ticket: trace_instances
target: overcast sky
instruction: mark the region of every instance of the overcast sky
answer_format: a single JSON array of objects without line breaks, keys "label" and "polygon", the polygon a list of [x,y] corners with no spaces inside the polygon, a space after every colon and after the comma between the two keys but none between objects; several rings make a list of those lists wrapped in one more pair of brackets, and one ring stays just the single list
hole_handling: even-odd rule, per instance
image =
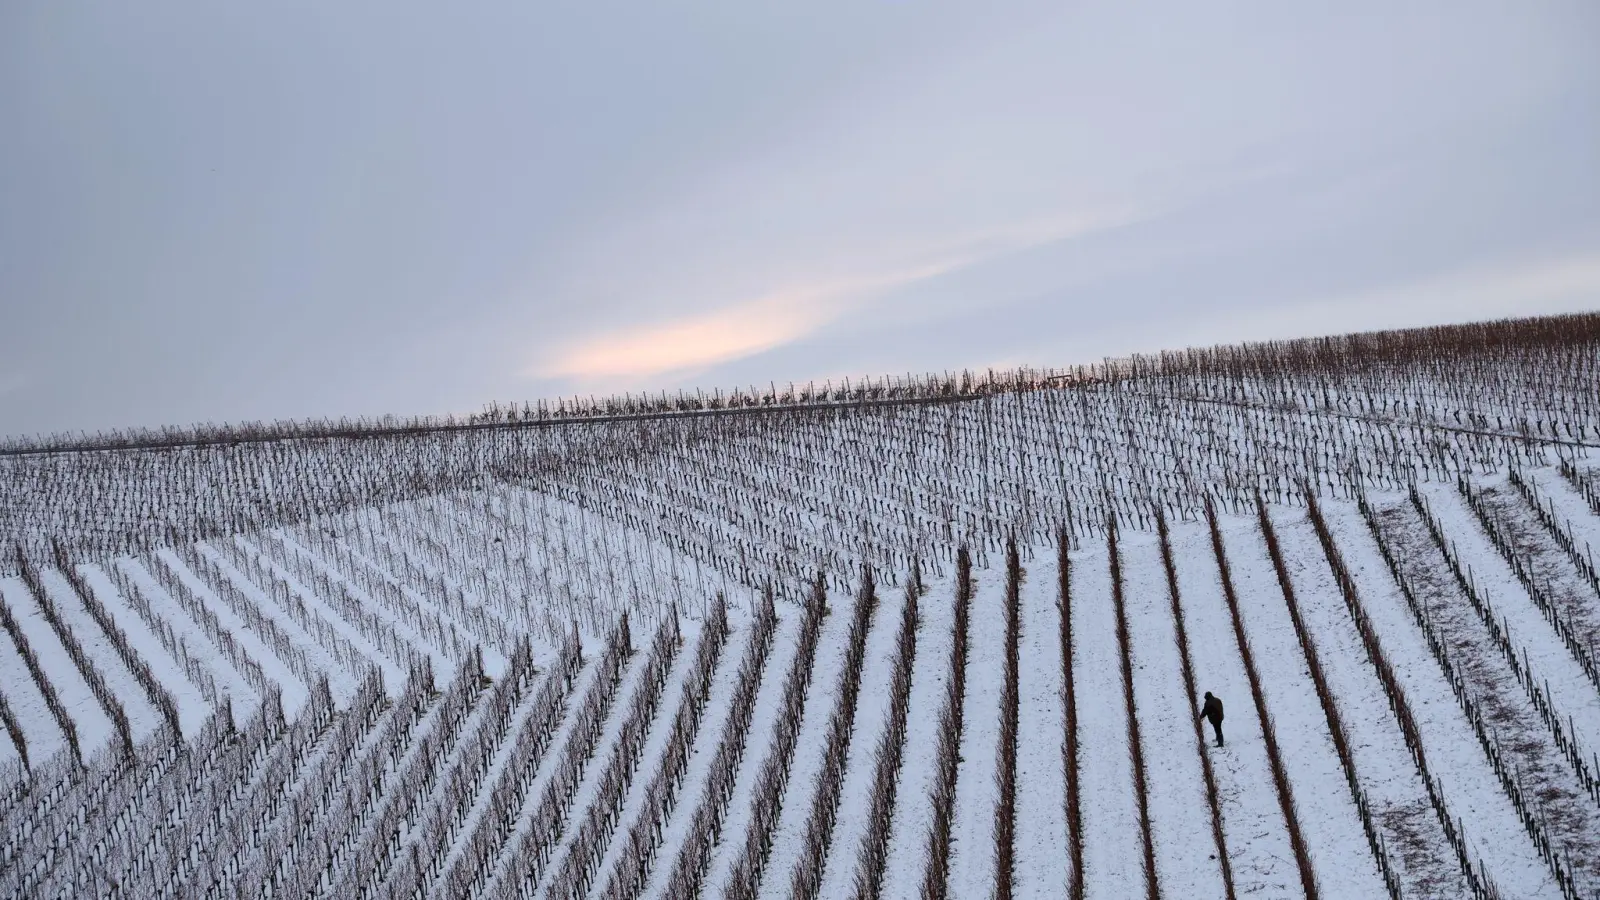
[{"label": "overcast sky", "polygon": [[334,415],[437,413],[561,394],[741,384],[1019,364],[1060,365],[1184,345],[1600,308],[1600,5],[1591,0],[1287,3],[632,2],[572,0],[461,3],[0,0],[0,434]]}]

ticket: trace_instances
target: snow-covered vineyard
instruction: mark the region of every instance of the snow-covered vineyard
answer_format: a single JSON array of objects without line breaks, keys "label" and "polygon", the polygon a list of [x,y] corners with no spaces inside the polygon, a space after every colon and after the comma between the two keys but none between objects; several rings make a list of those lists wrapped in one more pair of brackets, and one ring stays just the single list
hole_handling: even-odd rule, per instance
[{"label": "snow-covered vineyard", "polygon": [[[1600,897],[1600,483],[1600,314],[1177,353],[1088,367],[495,408],[466,422],[324,423],[15,441],[0,448],[0,897],[453,898]],[[1225,700],[1224,747],[1197,714],[1203,691]]]}]

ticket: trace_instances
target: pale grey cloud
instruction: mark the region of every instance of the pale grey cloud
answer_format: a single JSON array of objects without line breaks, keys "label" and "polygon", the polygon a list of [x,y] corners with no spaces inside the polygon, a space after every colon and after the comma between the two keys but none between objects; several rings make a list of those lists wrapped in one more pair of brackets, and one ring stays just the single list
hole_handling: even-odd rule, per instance
[{"label": "pale grey cloud", "polygon": [[1418,327],[1437,323],[1600,310],[1600,244],[1588,251],[1543,258],[1498,260],[1350,293],[1318,298],[1272,310],[1244,321],[1196,323],[1182,343],[1196,345],[1246,340],[1284,339],[1311,333],[1336,333],[1349,329],[1352,321],[1373,329]]},{"label": "pale grey cloud", "polygon": [[828,373],[946,369],[1006,360],[1058,365],[1185,342],[1570,308],[1587,302],[1580,290],[1530,290],[1509,274],[1465,300],[1439,287],[1458,273],[1516,273],[1600,253],[1600,9],[1585,0],[1338,5],[947,3],[476,3],[446,10],[412,2],[222,6],[187,0],[126,7],[72,1],[7,8],[0,30],[0,370],[31,373],[27,387],[0,393],[0,432],[305,415],[440,411],[560,392],[803,379]]}]

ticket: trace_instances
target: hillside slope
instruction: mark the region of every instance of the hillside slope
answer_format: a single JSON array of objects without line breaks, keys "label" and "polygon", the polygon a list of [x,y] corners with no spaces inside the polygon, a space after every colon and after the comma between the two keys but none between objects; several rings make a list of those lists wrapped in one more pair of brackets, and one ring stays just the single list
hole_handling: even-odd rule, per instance
[{"label": "hillside slope", "polygon": [[[0,614],[0,891],[9,896],[797,897],[1360,896],[1592,897],[1600,893],[1600,581],[1590,544],[1600,541],[1600,315],[1171,353],[1064,372],[1009,373],[491,411],[469,422],[287,424],[0,447]],[[1224,746],[1196,716],[1205,691],[1225,700]]]}]

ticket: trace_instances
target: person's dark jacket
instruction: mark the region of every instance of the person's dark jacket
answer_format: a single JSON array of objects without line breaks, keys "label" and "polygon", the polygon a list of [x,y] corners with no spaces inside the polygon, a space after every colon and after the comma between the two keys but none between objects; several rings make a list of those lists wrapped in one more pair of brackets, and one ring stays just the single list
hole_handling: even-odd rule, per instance
[{"label": "person's dark jacket", "polygon": [[1224,717],[1223,710],[1223,705],[1220,699],[1214,696],[1210,696],[1204,703],[1200,716],[1213,722],[1218,722],[1222,721]]}]

